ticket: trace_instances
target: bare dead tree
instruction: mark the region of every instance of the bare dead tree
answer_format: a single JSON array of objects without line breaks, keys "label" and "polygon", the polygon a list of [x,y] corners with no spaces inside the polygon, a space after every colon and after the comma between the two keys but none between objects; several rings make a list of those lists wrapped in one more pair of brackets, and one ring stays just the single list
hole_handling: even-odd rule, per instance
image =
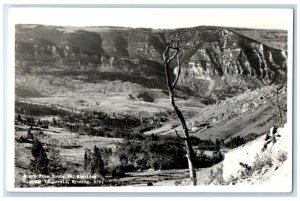
[{"label": "bare dead tree", "polygon": [[278,112],[277,110],[278,113],[276,114],[277,118],[278,126],[283,126],[283,119],[284,107],[280,105],[282,104],[280,102],[279,98],[280,100],[279,94],[280,96],[280,90],[282,90],[284,86],[282,85],[281,85],[275,89],[274,88],[275,97],[276,95],[275,99],[274,104],[277,108]]},{"label": "bare dead tree", "polygon": [[277,119],[279,126],[282,126],[283,122],[282,124],[282,109],[280,105],[279,98],[279,91],[277,88],[275,92],[276,94],[276,105],[278,110]]},{"label": "bare dead tree", "polygon": [[[187,152],[186,156],[188,160],[188,163],[190,178],[194,186],[195,185],[197,184],[196,170],[195,172],[194,163],[195,155],[192,146],[189,134],[189,130],[186,123],[185,119],[182,113],[175,103],[174,90],[179,79],[179,78],[181,71],[181,67],[180,60],[179,58],[182,52],[182,51],[179,47],[179,39],[180,38],[176,37],[166,44],[167,45],[166,49],[163,54],[163,58],[165,66],[165,72],[167,83],[169,94],[170,101],[172,108],[178,117],[181,123],[184,137],[180,137],[179,133],[175,130],[176,135],[181,139],[185,141],[186,148],[186,152]],[[176,60],[178,66],[178,70],[177,75],[174,81],[172,82],[171,83],[170,70],[170,63],[174,60]]]}]

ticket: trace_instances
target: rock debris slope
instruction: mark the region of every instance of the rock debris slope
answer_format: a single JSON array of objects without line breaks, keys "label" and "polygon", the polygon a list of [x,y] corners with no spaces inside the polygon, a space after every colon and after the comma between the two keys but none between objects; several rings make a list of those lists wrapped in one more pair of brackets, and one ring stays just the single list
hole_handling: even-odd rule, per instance
[{"label": "rock debris slope", "polygon": [[276,132],[273,126],[270,131],[270,133],[262,136],[253,141],[235,149],[225,154],[225,158],[223,162],[223,176],[224,182],[230,185],[247,185],[260,184],[269,187],[280,188],[288,191],[291,190],[291,184],[292,172],[290,147],[290,133],[287,124],[283,128],[279,128]]}]

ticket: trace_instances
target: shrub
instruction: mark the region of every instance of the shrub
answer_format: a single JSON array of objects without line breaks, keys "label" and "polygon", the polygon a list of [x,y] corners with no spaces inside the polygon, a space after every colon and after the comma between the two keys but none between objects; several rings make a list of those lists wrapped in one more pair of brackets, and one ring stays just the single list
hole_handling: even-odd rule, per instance
[{"label": "shrub", "polygon": [[177,186],[181,185],[183,181],[182,179],[179,179],[174,181],[174,185]]},{"label": "shrub", "polygon": [[255,160],[254,165],[253,163],[252,170],[255,171],[260,171],[265,167],[272,167],[273,165],[273,160],[270,154],[264,154],[260,156],[257,153]]},{"label": "shrub", "polygon": [[128,169],[133,170],[141,169],[145,169],[152,168],[156,170],[159,169],[164,169],[185,168],[187,165],[185,155],[185,150],[183,144],[177,141],[167,141],[169,142],[163,141],[132,141],[126,140],[118,146],[116,152],[121,162],[124,171],[128,171]]},{"label": "shrub", "polygon": [[287,152],[283,152],[279,153],[279,155],[277,156],[277,160],[282,163],[283,162],[287,159]]},{"label": "shrub", "polygon": [[114,178],[122,177],[125,176],[125,172],[122,166],[116,166],[112,168],[111,171],[111,176]]},{"label": "shrub", "polygon": [[253,173],[252,167],[245,163],[240,162],[239,164],[245,169],[241,172],[241,177],[242,179],[250,177]]},{"label": "shrub", "polygon": [[232,149],[233,149],[242,145],[246,143],[245,139],[242,137],[238,136],[236,137],[231,138],[226,142],[224,143],[225,147]]},{"label": "shrub", "polygon": [[155,99],[151,96],[152,95],[147,92],[142,92],[142,93],[137,95],[137,98],[139,98],[143,99],[143,101],[152,103],[152,101],[153,103]]},{"label": "shrub", "polygon": [[151,168],[155,170],[158,170],[159,169],[159,165],[158,161],[152,160],[151,159],[150,166]]},{"label": "shrub", "polygon": [[208,179],[205,183],[207,185],[213,184],[214,185],[224,185],[225,183],[225,181],[223,179],[223,167],[219,167],[215,170],[217,171],[214,171],[211,169]]}]

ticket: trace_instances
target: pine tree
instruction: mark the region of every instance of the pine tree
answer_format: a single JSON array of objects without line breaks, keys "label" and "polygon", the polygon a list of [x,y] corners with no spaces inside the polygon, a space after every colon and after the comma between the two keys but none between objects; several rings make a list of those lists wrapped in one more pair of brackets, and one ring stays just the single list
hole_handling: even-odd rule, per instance
[{"label": "pine tree", "polygon": [[89,153],[87,160],[88,165],[90,166],[91,162],[92,158],[91,160],[91,157]]},{"label": "pine tree", "polygon": [[34,116],[31,116],[30,121],[31,124],[34,124],[35,122],[34,118],[32,117]]},{"label": "pine tree", "polygon": [[32,149],[31,151],[34,158],[40,157],[39,156],[41,151],[44,151],[43,147],[41,143],[38,139],[36,139],[33,144]]},{"label": "pine tree", "polygon": [[31,162],[31,168],[34,173],[47,174],[48,172],[48,160],[47,155],[40,141],[36,139],[34,143],[33,142],[32,150],[32,154],[34,158]]},{"label": "pine tree", "polygon": [[102,176],[104,176],[104,163],[101,156],[100,151],[98,147],[94,146],[93,154],[91,160],[92,160],[91,163],[91,174],[96,174]]},{"label": "pine tree", "polygon": [[30,124],[31,120],[28,116],[26,119],[26,123],[29,124]]},{"label": "pine tree", "polygon": [[33,139],[34,138],[32,133],[30,128],[27,133],[27,139]]},{"label": "pine tree", "polygon": [[89,164],[89,160],[88,162],[89,159],[88,156],[87,151],[85,151],[84,158],[84,170],[86,171]]},{"label": "pine tree", "polygon": [[54,126],[57,126],[57,122],[55,118],[53,116],[53,118],[52,122]]},{"label": "pine tree", "polygon": [[37,157],[35,162],[34,165],[35,165],[34,168],[34,172],[42,174],[47,174],[48,172],[48,160],[47,156],[45,152],[40,152],[40,153],[39,157]]},{"label": "pine tree", "polygon": [[220,142],[220,146],[221,148],[225,147],[225,141],[223,137]]},{"label": "pine tree", "polygon": [[49,150],[49,172],[58,174],[63,172],[62,158],[60,154],[60,151],[52,145]]},{"label": "pine tree", "polygon": [[216,141],[215,145],[216,143],[216,148],[220,148],[220,141],[217,137]]},{"label": "pine tree", "polygon": [[17,119],[20,123],[22,120],[20,113],[17,118]]}]

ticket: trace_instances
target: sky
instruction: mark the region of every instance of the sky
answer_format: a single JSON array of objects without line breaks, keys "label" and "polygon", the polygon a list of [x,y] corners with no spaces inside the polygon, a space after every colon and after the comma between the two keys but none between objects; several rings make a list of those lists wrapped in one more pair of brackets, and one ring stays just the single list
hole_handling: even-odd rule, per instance
[{"label": "sky", "polygon": [[13,21],[16,24],[40,24],[66,26],[111,26],[155,28],[178,28],[191,27],[205,25],[225,26],[234,27],[256,28],[267,29],[282,29],[287,30],[290,26],[292,22],[292,10],[288,9],[236,9],[196,8],[172,8],[168,9],[162,8],[10,8],[9,13],[9,19]]}]

